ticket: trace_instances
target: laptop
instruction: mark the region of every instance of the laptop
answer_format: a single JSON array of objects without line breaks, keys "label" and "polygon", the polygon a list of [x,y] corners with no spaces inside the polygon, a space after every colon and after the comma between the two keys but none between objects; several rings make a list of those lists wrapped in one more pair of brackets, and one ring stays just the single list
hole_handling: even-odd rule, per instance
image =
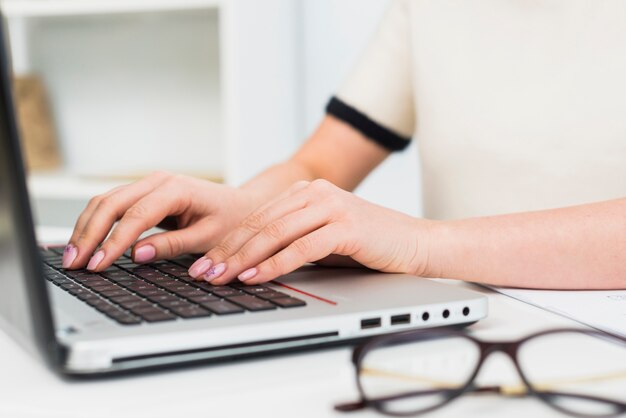
[{"label": "laptop", "polygon": [[186,272],[195,258],[189,255],[145,265],[136,265],[126,254],[104,272],[66,271],[61,267],[62,247],[37,247],[12,99],[10,64],[5,34],[0,32],[0,326],[48,364],[55,371],[65,375],[93,376],[209,361],[217,361],[347,343],[375,335],[417,328],[467,325],[487,316],[487,301],[483,295],[455,286],[451,286],[405,274],[385,274],[363,269],[325,268],[309,265],[262,286],[231,285],[217,286],[193,281]]}]

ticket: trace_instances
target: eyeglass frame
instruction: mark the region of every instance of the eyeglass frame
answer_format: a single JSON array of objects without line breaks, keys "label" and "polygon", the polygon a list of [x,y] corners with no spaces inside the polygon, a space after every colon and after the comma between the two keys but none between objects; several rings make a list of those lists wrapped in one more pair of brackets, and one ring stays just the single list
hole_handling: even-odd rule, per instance
[{"label": "eyeglass frame", "polygon": [[[488,392],[507,395],[501,391],[501,386],[476,387],[474,382],[485,360],[492,354],[496,352],[502,352],[511,359],[525,387],[526,391],[518,396],[532,396],[536,397],[549,406],[565,414],[580,418],[607,418],[621,415],[626,412],[626,403],[594,396],[542,391],[536,390],[526,377],[518,361],[518,353],[521,346],[528,341],[546,335],[564,333],[575,333],[612,340],[622,344],[626,347],[626,338],[598,330],[577,328],[556,328],[535,332],[517,340],[507,341],[485,341],[471,335],[466,332],[447,328],[425,330],[419,329],[373,337],[354,348],[351,359],[355,368],[357,388],[360,396],[359,401],[335,405],[335,410],[343,412],[349,412],[371,407],[378,412],[389,416],[404,417],[422,415],[445,406],[465,393],[479,392],[483,393]],[[474,370],[463,386],[455,389],[440,389],[432,390],[433,394],[439,393],[444,394],[445,398],[443,402],[414,412],[396,412],[385,410],[384,404],[394,399],[394,396],[375,399],[368,399],[361,383],[362,362],[366,355],[374,349],[384,346],[390,346],[448,337],[459,337],[468,339],[477,345],[480,351],[480,355]],[[614,414],[596,415],[579,413],[563,408],[552,402],[550,398],[556,396],[564,396],[609,404],[617,408],[618,412]],[[425,393],[432,391],[421,391]]]}]

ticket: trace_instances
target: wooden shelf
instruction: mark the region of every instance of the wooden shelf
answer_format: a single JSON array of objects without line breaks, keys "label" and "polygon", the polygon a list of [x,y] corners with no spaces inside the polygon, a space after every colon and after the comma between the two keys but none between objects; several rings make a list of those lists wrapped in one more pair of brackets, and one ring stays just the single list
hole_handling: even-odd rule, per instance
[{"label": "wooden shelf", "polygon": [[157,12],[170,11],[204,9],[218,8],[222,0],[0,0],[0,4],[3,13],[7,18],[20,17],[35,17],[60,16],[114,14],[127,13]]}]

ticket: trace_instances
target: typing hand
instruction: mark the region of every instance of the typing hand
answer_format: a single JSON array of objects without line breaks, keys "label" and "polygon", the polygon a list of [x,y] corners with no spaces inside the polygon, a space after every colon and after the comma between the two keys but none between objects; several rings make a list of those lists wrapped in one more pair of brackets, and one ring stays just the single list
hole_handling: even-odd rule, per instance
[{"label": "typing hand", "polygon": [[190,275],[218,285],[227,283],[236,278],[248,284],[257,284],[269,281],[294,270],[306,263],[321,260],[330,255],[346,256],[367,267],[386,272],[408,272],[419,275],[426,269],[428,231],[431,221],[421,220],[368,202],[324,180],[318,180],[311,182],[298,182],[288,191],[253,212],[223,240],[190,268]]},{"label": "typing hand", "polygon": [[194,178],[158,172],[131,184],[119,187],[92,199],[79,217],[63,257],[63,267],[75,269],[84,267],[96,271],[104,270],[138,239],[142,233],[166,220],[174,220],[176,230],[155,234],[136,243],[133,249],[133,259],[139,263],[173,257],[183,253],[202,253],[213,247],[255,207],[250,195],[241,190]]}]

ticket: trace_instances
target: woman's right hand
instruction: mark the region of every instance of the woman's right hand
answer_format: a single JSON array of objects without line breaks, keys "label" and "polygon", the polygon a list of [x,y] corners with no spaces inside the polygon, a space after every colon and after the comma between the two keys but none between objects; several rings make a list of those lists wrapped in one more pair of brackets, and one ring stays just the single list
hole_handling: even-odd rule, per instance
[{"label": "woman's right hand", "polygon": [[[205,253],[216,244],[258,205],[253,196],[247,191],[190,177],[157,172],[131,184],[119,187],[104,194],[92,198],[78,220],[63,256],[63,267],[72,269],[85,268],[95,271],[103,271],[133,245],[133,258],[138,264],[173,257],[185,253]],[[136,242],[140,235],[149,229],[162,223],[165,219],[174,221],[174,229],[152,235]]]}]

